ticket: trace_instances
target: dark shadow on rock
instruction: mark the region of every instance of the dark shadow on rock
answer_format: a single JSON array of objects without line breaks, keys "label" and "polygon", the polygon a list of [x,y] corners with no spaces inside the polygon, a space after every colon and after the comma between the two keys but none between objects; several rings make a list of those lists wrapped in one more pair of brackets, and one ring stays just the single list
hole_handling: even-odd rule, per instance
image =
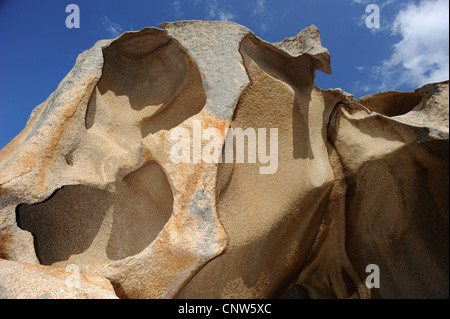
[{"label": "dark shadow on rock", "polygon": [[49,198],[43,202],[31,205],[20,205],[17,209],[17,220],[19,227],[32,233],[35,241],[36,253],[41,264],[48,265],[64,262],[70,259],[75,263],[86,264],[99,264],[121,259],[137,254],[150,245],[157,236],[172,215],[173,195],[168,181],[161,167],[157,163],[152,162],[131,173],[124,178],[123,182],[116,182],[113,192],[82,185],[66,186],[58,190]]},{"label": "dark shadow on rock", "polygon": [[[99,100],[112,112],[119,110],[123,117],[134,117],[139,123],[143,137],[161,130],[168,130],[177,126],[188,118],[200,112],[206,103],[206,97],[199,69],[187,52],[177,41],[168,36],[166,31],[152,28],[148,28],[136,33],[128,33],[124,35],[103,50],[104,58],[104,64],[102,76],[97,85],[98,93],[94,92],[89,103],[86,115],[86,129],[91,128],[95,122],[101,120],[96,111]],[[100,95],[101,99],[96,98],[96,94]]]}]

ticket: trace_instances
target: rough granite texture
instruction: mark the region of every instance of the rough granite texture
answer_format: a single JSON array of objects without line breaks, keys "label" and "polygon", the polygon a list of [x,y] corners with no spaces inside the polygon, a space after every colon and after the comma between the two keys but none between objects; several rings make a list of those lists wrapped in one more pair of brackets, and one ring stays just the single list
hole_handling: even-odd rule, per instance
[{"label": "rough granite texture", "polygon": [[[45,102],[36,107],[23,131],[0,152],[0,298],[448,298],[448,211],[448,159],[449,117],[448,82],[428,84],[414,92],[382,92],[358,99],[339,89],[322,90],[314,84],[316,70],[331,74],[330,55],[321,45],[319,30],[313,25],[293,37],[271,44],[259,38],[243,26],[230,22],[180,21],[126,33],[113,40],[102,40],[78,57],[75,66]],[[272,175],[260,174],[257,163],[174,163],[169,155],[176,142],[169,137],[176,129],[185,128],[193,139],[195,123],[201,123],[202,129],[217,128],[224,139],[227,128],[278,128],[278,170]],[[365,285],[368,264],[378,264],[381,274],[381,287],[370,289]],[[68,287],[66,265],[79,266],[81,285],[76,288]]]}]

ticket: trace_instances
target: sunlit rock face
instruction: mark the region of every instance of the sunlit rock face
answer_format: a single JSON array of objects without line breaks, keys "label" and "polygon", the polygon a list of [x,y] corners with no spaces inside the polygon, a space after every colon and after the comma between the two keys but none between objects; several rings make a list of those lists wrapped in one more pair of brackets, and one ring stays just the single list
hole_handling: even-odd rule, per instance
[{"label": "sunlit rock face", "polygon": [[[34,110],[24,130],[0,152],[0,298],[448,298],[448,170],[449,102],[448,81],[427,85],[413,92],[384,92],[358,99],[339,89],[320,90],[314,83],[316,70],[331,74],[329,51],[322,47],[318,29],[314,25],[279,43],[266,43],[245,27],[229,22],[181,21],[127,33],[113,40],[102,40],[78,57],[75,66],[48,99]],[[81,285],[69,285],[77,269]]]}]

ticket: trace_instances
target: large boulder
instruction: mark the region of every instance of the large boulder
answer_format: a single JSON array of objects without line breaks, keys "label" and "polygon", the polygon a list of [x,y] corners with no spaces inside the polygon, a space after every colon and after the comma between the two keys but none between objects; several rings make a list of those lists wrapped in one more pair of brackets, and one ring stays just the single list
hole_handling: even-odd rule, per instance
[{"label": "large boulder", "polygon": [[[448,81],[426,86],[413,92],[384,92],[357,100],[340,89],[321,90],[314,83],[316,70],[331,74],[329,51],[321,46],[318,28],[311,26],[294,37],[272,44],[260,39],[244,26],[229,22],[181,21],[127,33],[113,40],[102,40],[80,55],[74,67],[48,99],[34,110],[24,130],[0,152],[0,259],[0,297],[5,298],[108,298],[267,298],[292,297],[333,298],[448,298]],[[63,285],[67,267],[79,268],[84,284],[72,291]],[[366,285],[366,266],[376,264],[382,276],[379,289]]]}]

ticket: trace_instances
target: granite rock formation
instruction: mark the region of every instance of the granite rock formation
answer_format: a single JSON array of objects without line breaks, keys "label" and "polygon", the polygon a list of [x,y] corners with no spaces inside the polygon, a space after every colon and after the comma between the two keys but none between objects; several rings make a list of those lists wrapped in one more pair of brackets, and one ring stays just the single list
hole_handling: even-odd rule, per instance
[{"label": "granite rock formation", "polygon": [[[24,130],[0,152],[0,298],[393,298],[448,298],[448,153],[449,123],[448,81],[427,85],[413,92],[384,92],[358,99],[339,89],[322,90],[313,84],[316,70],[331,74],[330,55],[321,45],[318,28],[312,26],[279,43],[267,43],[243,26],[230,22],[180,21],[124,34],[113,40],[102,40],[79,56],[73,69],[44,103],[35,108]],[[194,143],[195,123],[201,123],[201,129],[216,128],[224,141],[227,128],[278,128],[278,169],[272,174],[260,174],[259,166],[249,162],[175,163],[170,156],[175,143],[170,134],[181,128],[190,133],[186,142]],[[366,287],[366,265],[377,264],[381,277],[380,288]],[[70,290],[66,284],[70,264],[79,267],[81,285]]]}]

